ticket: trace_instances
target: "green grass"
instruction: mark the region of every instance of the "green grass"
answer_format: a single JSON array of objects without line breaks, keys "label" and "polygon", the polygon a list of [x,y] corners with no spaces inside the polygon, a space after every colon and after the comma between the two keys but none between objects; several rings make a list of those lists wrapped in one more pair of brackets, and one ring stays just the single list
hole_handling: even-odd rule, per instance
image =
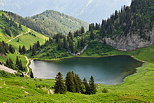
[{"label": "green grass", "polygon": [[[97,84],[97,93],[93,95],[86,95],[78,93],[71,93],[67,92],[66,94],[48,94],[48,90],[53,88],[54,84],[54,80],[47,80],[35,79],[25,78],[15,77],[7,78],[1,77],[0,80],[0,87],[1,85],[0,92],[1,90],[0,95],[0,100],[1,102],[5,102],[12,103],[12,102],[19,103],[27,103],[25,102],[32,103],[42,102],[53,103],[153,103],[154,101],[154,70],[154,63],[153,65],[154,57],[154,45],[136,50],[135,51],[125,52],[114,50],[115,49],[108,47],[110,46],[105,47],[105,45],[101,45],[96,42],[92,42],[89,47],[82,56],[88,56],[87,53],[90,53],[90,55],[95,56],[102,56],[123,55],[127,55],[134,56],[134,58],[147,62],[145,63],[144,63],[142,67],[137,68],[137,73],[134,74],[125,78],[123,83],[116,85],[111,85]],[[106,93],[101,93],[104,88],[109,92]],[[13,58],[13,54],[12,56],[11,54],[7,56]],[[98,44],[96,48],[95,44]],[[5,86],[4,84],[4,80],[6,84]]]},{"label": "green grass", "polygon": [[[27,103],[25,102],[32,103],[40,102],[57,103],[116,103],[114,102],[121,103],[150,103],[154,102],[154,75],[153,76],[154,70],[154,64],[150,63],[145,63],[143,66],[138,68],[136,73],[126,78],[125,77],[124,83],[123,83],[116,85],[108,85],[98,84],[97,87],[98,92],[94,95],[87,95],[76,93],[71,93],[67,92],[66,94],[48,94],[48,90],[51,89],[54,85],[54,80],[45,80],[37,79],[23,78],[15,77],[7,78],[1,77],[0,80],[0,87],[1,85],[0,92],[0,101],[2,102],[6,102],[10,103],[14,102],[19,103]],[[102,91],[105,87],[108,91],[108,93],[102,93]],[[4,85],[4,80],[5,82],[6,85]]]},{"label": "green grass", "polygon": [[44,44],[47,39],[48,41],[48,37],[46,37],[43,35],[39,33],[35,32],[31,30],[31,32],[23,35],[15,39],[8,43],[12,45],[17,49],[18,49],[20,45],[21,46],[25,45],[26,49],[29,49],[30,47],[31,46],[38,41],[41,43],[39,44]]}]

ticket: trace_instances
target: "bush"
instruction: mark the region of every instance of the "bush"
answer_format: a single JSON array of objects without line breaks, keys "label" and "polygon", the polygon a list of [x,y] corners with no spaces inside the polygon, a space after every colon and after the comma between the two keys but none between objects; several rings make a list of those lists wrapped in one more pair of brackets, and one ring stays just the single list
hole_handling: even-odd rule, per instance
[{"label": "bush", "polygon": [[102,91],[102,93],[108,93],[108,90],[104,88]]}]

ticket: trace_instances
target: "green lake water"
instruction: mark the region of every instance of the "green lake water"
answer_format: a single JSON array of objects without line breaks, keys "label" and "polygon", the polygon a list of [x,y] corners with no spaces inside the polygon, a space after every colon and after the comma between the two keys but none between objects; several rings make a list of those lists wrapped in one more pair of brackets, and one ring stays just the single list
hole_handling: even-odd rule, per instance
[{"label": "green lake water", "polygon": [[85,77],[88,81],[91,75],[94,76],[95,81],[96,83],[111,84],[117,84],[123,82],[123,79],[127,76],[131,74],[135,73],[137,67],[141,66],[143,63],[132,58],[133,57],[127,56],[112,56],[110,57],[78,57],[66,59],[58,61],[47,62],[43,61],[32,61],[30,67],[31,67],[35,78],[50,79],[54,79],[57,73],[60,72],[62,73],[65,78],[67,72],[69,72],[73,71],[78,74],[82,78],[84,78]]}]

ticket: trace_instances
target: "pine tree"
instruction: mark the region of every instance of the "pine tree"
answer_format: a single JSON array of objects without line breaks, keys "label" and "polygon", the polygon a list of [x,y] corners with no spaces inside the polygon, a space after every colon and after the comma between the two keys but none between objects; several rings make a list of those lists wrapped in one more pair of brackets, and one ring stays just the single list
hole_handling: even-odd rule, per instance
[{"label": "pine tree", "polygon": [[68,44],[66,38],[67,37],[64,37],[63,42],[63,49],[64,47],[67,51],[68,47]]},{"label": "pine tree", "polygon": [[59,72],[56,77],[55,80],[56,78],[56,82],[54,87],[55,91],[55,93],[62,94],[64,94],[66,92],[66,88],[65,84],[63,80],[63,75]]},{"label": "pine tree", "polygon": [[66,76],[66,81],[67,91],[72,92],[76,92],[76,89],[74,81],[74,76],[72,72],[68,72]]},{"label": "pine tree", "polygon": [[90,88],[90,92],[91,94],[95,94],[96,92],[96,85],[95,85],[93,76],[92,75],[89,81]]},{"label": "pine tree", "polygon": [[24,45],[21,50],[21,53],[24,54],[26,53],[26,49]]},{"label": "pine tree", "polygon": [[81,32],[80,30],[81,34],[85,33],[85,30],[83,26],[81,28]]},{"label": "pine tree", "polygon": [[12,46],[13,45],[9,45],[9,50],[12,54],[16,51],[15,50]]},{"label": "pine tree", "polygon": [[20,58],[17,56],[16,61],[16,66],[19,70],[24,71],[25,69],[22,65],[22,61],[18,59]]},{"label": "pine tree", "polygon": [[6,66],[12,69],[14,69],[13,62],[10,58],[6,60]]},{"label": "pine tree", "polygon": [[75,73],[74,80],[75,85],[76,89],[76,92],[79,93],[80,91],[81,85],[81,81],[80,77],[76,74]]},{"label": "pine tree", "polygon": [[96,39],[95,38],[93,31],[90,31],[90,39],[92,40]]},{"label": "pine tree", "polygon": [[82,84],[81,82],[80,91],[83,95],[84,94],[86,93],[86,88],[83,82]]},{"label": "pine tree", "polygon": [[85,85],[86,90],[85,94],[90,94],[90,87],[85,77],[83,80],[84,87]]},{"label": "pine tree", "polygon": [[22,49],[20,45],[19,47],[19,53],[21,54],[22,53]]},{"label": "pine tree", "polygon": [[40,47],[40,43],[41,42],[37,41],[36,46],[37,49],[41,48]]}]

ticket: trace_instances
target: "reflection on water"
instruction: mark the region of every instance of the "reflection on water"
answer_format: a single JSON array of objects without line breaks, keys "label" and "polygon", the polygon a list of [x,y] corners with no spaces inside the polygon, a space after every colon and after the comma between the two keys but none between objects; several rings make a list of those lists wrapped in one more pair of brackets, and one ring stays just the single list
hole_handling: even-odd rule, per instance
[{"label": "reflection on water", "polygon": [[92,74],[93,77],[94,75],[95,82],[99,83],[110,84],[117,84],[122,82],[124,77],[125,77],[135,72],[135,68],[136,68],[142,65],[142,62],[137,61],[132,58],[128,56],[111,56],[113,57],[88,58],[77,57],[68,59],[66,59],[59,61],[48,62],[42,61],[32,61],[31,65],[30,66],[32,69],[34,76],[34,77],[38,78],[49,79],[49,78],[54,79],[57,73],[60,72],[65,76],[67,72],[73,71],[78,74],[79,74],[81,78],[86,77],[88,80]]}]

